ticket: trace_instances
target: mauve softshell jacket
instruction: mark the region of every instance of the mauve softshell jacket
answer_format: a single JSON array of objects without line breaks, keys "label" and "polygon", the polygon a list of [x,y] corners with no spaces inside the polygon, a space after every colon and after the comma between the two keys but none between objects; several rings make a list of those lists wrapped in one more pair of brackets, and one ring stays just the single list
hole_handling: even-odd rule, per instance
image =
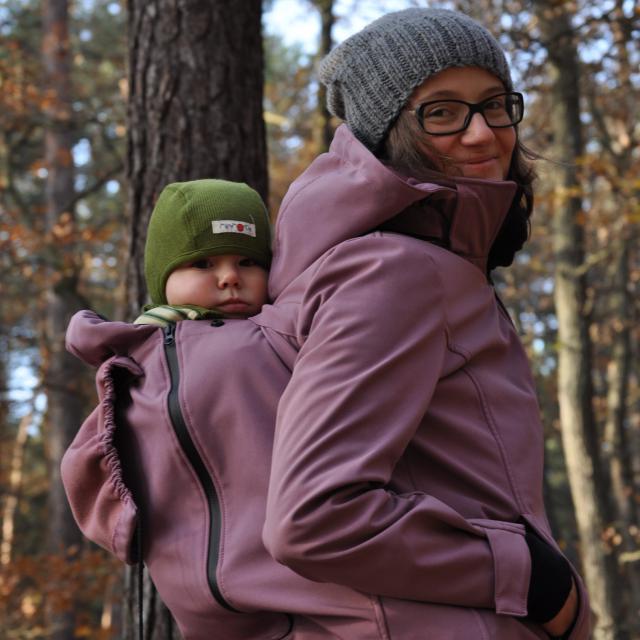
[{"label": "mauve softshell jacket", "polygon": [[[185,425],[202,466],[197,470],[176,432],[169,406],[173,376],[161,328],[108,322],[87,311],[73,317],[67,336],[69,350],[98,368],[99,403],[63,458],[63,479],[74,514],[85,534],[124,560],[131,561],[133,533],[142,521],[144,557],[161,596],[173,612],[185,639],[401,640],[540,639],[548,636],[524,618],[530,569],[529,553],[523,538],[525,519],[553,546],[542,503],[542,433],[533,384],[521,345],[484,274],[485,256],[513,194],[513,184],[466,180],[417,185],[407,183],[384,167],[342,126],[328,154],[321,155],[290,189],[279,217],[270,286],[275,302],[250,320],[228,320],[218,328],[205,321],[178,323],[174,338],[179,375],[178,396]],[[577,574],[581,605],[571,640],[588,638],[588,600]],[[425,196],[433,206],[433,216],[397,214]],[[411,236],[439,237],[449,225],[450,250]],[[212,518],[212,490],[219,513]],[[382,225],[396,230],[367,232]]]},{"label": "mauve softshell jacket", "polygon": [[[67,331],[68,350],[99,369],[96,376],[99,404],[83,424],[62,460],[62,478],[74,516],[84,534],[125,562],[134,562],[137,545],[134,536],[141,526],[144,561],[164,603],[169,607],[185,640],[312,640],[323,638],[387,639],[377,600],[345,587],[309,581],[273,560],[261,543],[277,402],[291,374],[258,325],[248,320],[228,320],[219,327],[207,321],[179,321],[174,335],[179,373],[179,401],[186,428],[214,494],[214,505],[203,484],[189,450],[174,423],[169,398],[173,375],[162,328],[106,321],[89,310],[74,314]],[[211,563],[214,576],[208,575],[207,566]]]},{"label": "mauve softshell jacket", "polygon": [[[526,627],[511,616],[525,616],[531,559],[523,536],[526,522],[555,548],[543,504],[543,433],[534,383],[520,339],[485,275],[487,254],[516,192],[514,183],[460,178],[419,185],[404,181],[385,167],[341,125],[327,154],[321,156],[290,186],[277,219],[269,292],[279,308],[290,308],[291,325],[276,328],[292,336],[299,351],[279,405],[263,539],[273,556],[304,576],[406,601],[381,602],[391,638],[544,638],[540,630]],[[577,574],[581,606],[571,639],[588,638],[589,600]],[[381,225],[448,243],[448,249],[405,234],[368,231]],[[433,207],[384,222],[426,197]],[[270,308],[254,320],[269,328]],[[411,599],[437,604],[416,605]]]}]

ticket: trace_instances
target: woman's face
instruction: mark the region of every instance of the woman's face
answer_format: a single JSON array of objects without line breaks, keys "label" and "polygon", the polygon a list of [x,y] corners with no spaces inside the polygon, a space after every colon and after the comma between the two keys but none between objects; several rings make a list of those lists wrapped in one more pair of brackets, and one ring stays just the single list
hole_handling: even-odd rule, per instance
[{"label": "woman's face", "polygon": [[[446,158],[447,173],[451,164],[455,171],[465,177],[498,180],[506,179],[516,142],[516,132],[514,127],[500,128],[489,128],[481,113],[475,113],[466,129],[455,134],[440,136],[424,134],[423,152],[430,157],[437,155]],[[452,99],[476,103],[506,90],[499,79],[486,70],[474,67],[463,67],[444,70],[429,78],[416,88],[409,100],[408,107],[413,109],[425,102],[442,99]]]}]

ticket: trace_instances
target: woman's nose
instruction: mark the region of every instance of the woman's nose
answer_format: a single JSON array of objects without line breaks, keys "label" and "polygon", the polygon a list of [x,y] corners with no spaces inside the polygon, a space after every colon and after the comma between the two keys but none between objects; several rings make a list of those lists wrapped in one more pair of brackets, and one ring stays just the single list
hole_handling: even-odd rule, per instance
[{"label": "woman's nose", "polygon": [[491,140],[494,136],[494,132],[488,125],[481,113],[474,113],[467,128],[464,132],[463,137],[464,142],[471,144],[476,144]]}]

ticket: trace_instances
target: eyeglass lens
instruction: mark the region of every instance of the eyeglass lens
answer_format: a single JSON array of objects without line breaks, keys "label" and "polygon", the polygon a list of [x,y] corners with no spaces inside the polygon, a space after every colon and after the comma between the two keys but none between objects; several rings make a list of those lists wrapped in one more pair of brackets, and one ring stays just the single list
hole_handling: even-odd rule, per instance
[{"label": "eyeglass lens", "polygon": [[462,101],[452,100],[437,101],[426,103],[421,107],[422,123],[424,131],[428,133],[439,134],[453,133],[462,130],[468,126],[474,112],[481,112],[488,126],[497,128],[511,126],[518,123],[522,117],[522,102],[518,94],[501,94],[490,98],[482,103],[470,104]]}]

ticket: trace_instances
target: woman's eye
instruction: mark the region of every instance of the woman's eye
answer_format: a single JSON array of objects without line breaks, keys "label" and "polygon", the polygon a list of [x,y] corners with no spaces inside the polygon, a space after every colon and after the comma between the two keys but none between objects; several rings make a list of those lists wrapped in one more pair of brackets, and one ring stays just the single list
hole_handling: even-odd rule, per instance
[{"label": "woman's eye", "polygon": [[484,109],[487,110],[497,111],[500,110],[505,110],[505,105],[504,100],[500,99],[492,99],[484,104]]},{"label": "woman's eye", "polygon": [[453,115],[450,109],[443,107],[440,107],[429,110],[426,114],[425,112],[425,117],[431,119],[441,119],[450,117]]}]

